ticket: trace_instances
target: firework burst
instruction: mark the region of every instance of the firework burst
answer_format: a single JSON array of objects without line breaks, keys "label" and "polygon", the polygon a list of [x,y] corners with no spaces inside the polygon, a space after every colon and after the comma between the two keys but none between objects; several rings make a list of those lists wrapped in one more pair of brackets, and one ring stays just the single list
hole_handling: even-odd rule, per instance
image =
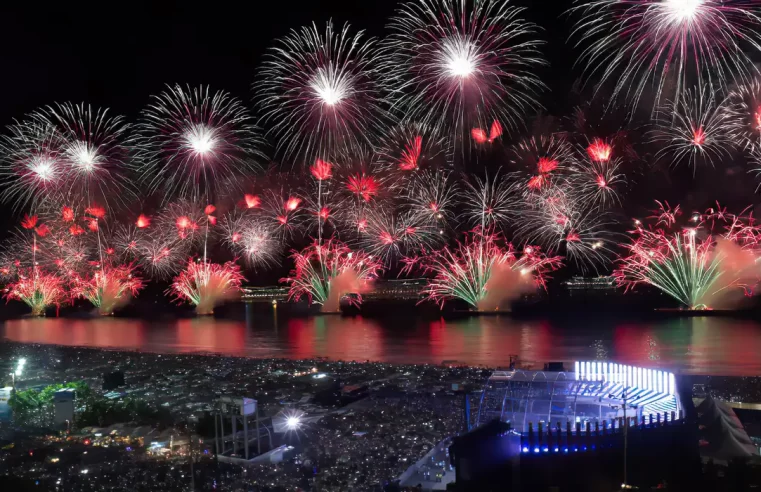
[{"label": "firework burst", "polygon": [[210,201],[222,192],[222,182],[227,186],[235,185],[234,177],[257,170],[254,159],[260,156],[257,148],[260,143],[248,111],[242,103],[225,92],[210,92],[208,87],[189,88],[176,85],[167,87],[165,91],[154,97],[152,103],[143,111],[133,143],[135,147],[138,169],[151,191],[161,189],[165,200],[177,197],[186,197],[193,200]]},{"label": "firework burst", "polygon": [[470,226],[479,227],[483,230],[489,230],[495,227],[502,228],[514,215],[517,209],[517,196],[515,187],[503,176],[498,173],[491,179],[487,176],[483,179],[476,177],[466,183],[462,203],[464,210],[463,217]]},{"label": "firework burst", "polygon": [[523,9],[508,6],[506,2],[487,0],[423,0],[402,4],[389,26],[391,32],[385,51],[388,83],[393,86],[394,107],[410,121],[424,122],[438,133],[462,140],[469,137],[472,129],[490,129],[499,124],[500,132],[484,133],[484,143],[501,135],[501,126],[517,127],[521,116],[529,109],[538,107],[535,94],[545,86],[535,73],[544,62],[537,48],[542,44],[536,37],[537,27],[521,17]]},{"label": "firework burst", "polygon": [[254,88],[257,93],[257,102],[262,112],[262,123],[270,128],[269,132],[275,139],[278,150],[285,159],[309,165],[319,158],[326,159],[347,158],[354,154],[356,149],[367,144],[380,127],[384,117],[381,101],[380,85],[377,81],[377,51],[374,39],[364,39],[363,30],[353,35],[347,23],[339,30],[335,30],[332,22],[328,22],[323,33],[314,25],[292,32],[277,42],[267,55]]},{"label": "firework burst", "polygon": [[33,316],[44,316],[47,308],[51,306],[57,307],[68,302],[70,298],[66,291],[65,284],[59,276],[47,273],[39,269],[36,268],[19,272],[18,280],[7,285],[5,297],[9,300],[19,300],[31,307]]},{"label": "firework burst", "polygon": [[510,301],[520,294],[544,285],[548,273],[560,267],[561,263],[560,257],[547,257],[535,246],[524,246],[522,253],[517,253],[511,244],[504,244],[504,240],[498,235],[482,232],[477,229],[466,235],[464,242],[460,242],[454,250],[446,247],[421,258],[408,259],[406,271],[416,268],[433,275],[424,292],[428,299],[442,306],[447,300],[458,299],[465,301],[474,309],[483,310],[497,310],[505,307],[505,301]]},{"label": "firework burst", "polygon": [[459,188],[448,172],[422,172],[412,176],[406,188],[405,201],[405,209],[413,216],[412,220],[418,223],[432,225],[440,228],[454,221],[455,213],[456,198]]},{"label": "firework burst", "polygon": [[573,33],[586,47],[581,58],[590,73],[598,72],[601,76],[601,84],[611,79],[614,83],[613,97],[622,96],[637,105],[648,87],[655,87],[654,101],[679,100],[686,86],[696,82],[703,82],[713,87],[725,88],[730,82],[746,80],[755,70],[743,46],[761,51],[761,21],[758,2],[754,0],[596,0],[581,2],[571,10],[582,13]]},{"label": "firework burst", "polygon": [[221,224],[225,243],[237,254],[241,256],[251,267],[266,266],[276,263],[281,250],[281,243],[276,238],[276,227],[271,223],[261,218],[245,214],[234,213],[226,216]]},{"label": "firework burst", "polygon": [[[647,229],[637,220],[634,240],[628,247],[629,255],[621,259],[618,269],[614,273],[619,284],[628,289],[641,284],[651,285],[672,297],[688,309],[709,309],[734,292],[751,292],[761,277],[761,267],[758,261],[759,228],[752,225],[752,220],[730,215],[723,211],[706,214],[692,214],[689,225],[673,232],[669,230],[675,223],[678,208],[673,210],[661,208],[657,214],[658,221],[655,229]],[[723,226],[724,230],[714,236],[713,231],[715,226]]]},{"label": "firework burst", "polygon": [[668,156],[676,165],[685,161],[694,168],[701,164],[711,165],[725,157],[730,157],[734,142],[732,137],[733,125],[728,112],[724,110],[725,103],[706,87],[699,89],[684,91],[679,99],[666,105],[664,116],[652,132],[652,141],[661,147],[656,157]]},{"label": "firework burst", "polygon": [[753,150],[757,149],[761,135],[761,79],[756,78],[751,82],[740,85],[730,91],[724,108],[727,113],[726,117],[732,128],[733,135],[739,145],[744,148]]},{"label": "firework burst", "polygon": [[29,204],[33,206],[59,193],[63,185],[62,180],[64,176],[63,151],[66,143],[62,135],[53,126],[39,121],[29,120],[16,123],[8,128],[8,133],[1,138],[0,175],[2,179],[3,189],[0,195],[5,203],[12,203],[17,210]]},{"label": "firework burst", "polygon": [[512,177],[526,193],[536,192],[551,186],[555,179],[561,179],[567,168],[575,165],[576,161],[572,146],[564,139],[553,136],[547,137],[542,136],[524,139],[511,149],[511,163],[518,169]]},{"label": "firework burst", "polygon": [[135,296],[144,286],[142,279],[135,275],[135,267],[131,265],[107,266],[96,271],[91,276],[75,279],[72,292],[74,298],[80,297],[88,300],[98,311],[102,315],[112,315],[115,310],[127,304],[131,297]]},{"label": "firework burst", "polygon": [[32,116],[41,126],[48,127],[60,135],[62,140],[58,153],[61,170],[61,191],[67,201],[81,200],[86,203],[123,204],[136,195],[127,176],[129,155],[129,151],[125,141],[129,126],[121,116],[110,116],[107,109],[92,109],[89,105],[65,103],[46,107],[36,112]]},{"label": "firework burst", "polygon": [[346,245],[334,239],[329,239],[321,245],[316,243],[302,251],[294,251],[292,255],[295,265],[290,277],[281,280],[290,284],[289,298],[297,300],[305,296],[313,303],[321,305],[324,311],[338,311],[340,299],[346,294],[357,294],[348,299],[352,304],[359,305],[362,301],[361,294],[369,288],[369,283],[376,278],[382,269],[381,265],[372,257],[361,251],[353,251]]},{"label": "firework burst", "polygon": [[430,126],[414,123],[396,125],[389,131],[384,133],[378,145],[378,158],[380,166],[387,169],[405,172],[411,172],[421,170],[445,170],[451,168],[452,162],[452,149],[448,139],[437,135]]},{"label": "firework burst", "polygon": [[241,285],[245,279],[237,265],[232,262],[221,264],[198,262],[190,260],[187,265],[174,280],[168,292],[179,302],[189,302],[195,306],[198,315],[208,315],[213,314],[213,309],[222,302],[237,297],[240,291]]}]

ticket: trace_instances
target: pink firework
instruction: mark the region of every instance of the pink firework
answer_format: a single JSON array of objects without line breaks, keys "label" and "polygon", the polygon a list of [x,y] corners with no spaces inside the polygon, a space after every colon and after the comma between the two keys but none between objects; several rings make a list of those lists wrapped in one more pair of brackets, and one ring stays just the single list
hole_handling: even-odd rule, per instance
[{"label": "pink firework", "polygon": [[372,176],[361,173],[350,176],[347,181],[346,186],[349,191],[355,195],[362,198],[365,202],[369,202],[372,198],[378,194],[379,190],[379,182]]},{"label": "pink firework", "polygon": [[459,299],[468,303],[473,309],[484,310],[505,309],[507,303],[522,293],[531,291],[539,286],[544,286],[548,273],[561,266],[561,258],[546,256],[536,246],[525,246],[520,254],[498,234],[484,233],[477,229],[465,235],[465,242],[459,242],[456,248],[452,249],[448,247],[419,258],[408,259],[406,271],[417,269],[433,276],[424,291],[428,299],[437,303],[441,306],[448,300]]},{"label": "pink firework", "polygon": [[653,110],[664,100],[678,100],[689,83],[696,81],[724,90],[734,82],[746,81],[756,71],[751,61],[750,53],[761,50],[761,19],[759,15],[759,2],[755,0],[589,0],[581,2],[571,10],[581,12],[574,34],[587,46],[582,56],[590,75],[596,72],[601,76],[600,85],[609,80],[614,88],[613,99],[620,95],[636,105],[644,95],[651,96],[655,103]]},{"label": "pink firework", "polygon": [[236,298],[239,294],[242,283],[245,279],[240,271],[240,267],[232,262],[221,264],[206,263],[190,260],[185,268],[174,279],[168,292],[179,302],[189,302],[196,307],[196,312],[201,315],[212,315],[214,307],[227,300]]},{"label": "pink firework", "polygon": [[657,221],[654,228],[646,228],[637,220],[631,244],[627,246],[629,254],[621,259],[618,268],[614,273],[618,283],[628,289],[640,285],[649,285],[669,295],[687,309],[708,309],[725,306],[727,302],[737,302],[732,297],[752,292],[761,279],[758,263],[760,249],[761,231],[755,224],[752,217],[735,216],[718,207],[718,210],[710,209],[704,214],[695,213],[690,216],[689,224],[672,229],[677,224],[678,208],[672,209],[661,206],[653,217]]},{"label": "pink firework", "polygon": [[612,155],[612,146],[608,143],[596,137],[589,145],[587,148],[587,153],[590,159],[594,162],[606,162],[610,160]]},{"label": "pink firework", "polygon": [[96,307],[101,315],[112,315],[115,310],[127,304],[131,297],[135,296],[144,286],[142,279],[136,275],[134,266],[126,264],[115,266],[106,265],[103,269],[99,269],[85,278],[76,278],[73,283],[72,296],[86,299]]},{"label": "pink firework", "polygon": [[133,143],[136,150],[135,161],[144,183],[150,191],[161,189],[165,200],[176,198],[187,198],[198,201],[212,200],[236,186],[241,175],[258,170],[254,160],[262,155],[257,151],[260,141],[248,111],[242,103],[225,92],[213,92],[203,86],[194,88],[176,85],[166,87],[165,91],[153,97],[152,102],[143,112]]},{"label": "pink firework", "polygon": [[432,127],[417,123],[405,123],[393,127],[382,133],[377,152],[378,160],[381,168],[390,171],[401,171],[405,173],[420,170],[443,170],[451,168],[452,162],[452,148],[447,138],[435,133]]},{"label": "pink firework", "polygon": [[509,128],[517,127],[525,112],[537,106],[536,95],[544,86],[537,74],[537,68],[545,63],[540,55],[536,26],[522,18],[523,9],[495,0],[468,2],[457,0],[418,0],[403,3],[391,20],[383,73],[394,86],[392,104],[407,121],[417,121],[434,128],[437,133],[450,136],[456,145],[489,144],[501,135],[503,125]]},{"label": "pink firework", "polygon": [[5,296],[7,300],[19,300],[31,307],[33,316],[44,316],[47,308],[53,306],[58,307],[69,302],[71,298],[66,291],[64,281],[58,276],[35,268],[27,271],[19,272],[18,280],[7,285]]},{"label": "pink firework", "polygon": [[321,159],[317,159],[314,164],[310,167],[310,171],[313,177],[319,181],[329,180],[332,176],[332,170],[333,164],[329,162],[325,161]]},{"label": "pink firework", "polygon": [[503,131],[502,126],[497,120],[494,120],[492,124],[488,133],[484,129],[480,128],[473,128],[471,131],[471,135],[473,139],[476,143],[481,145],[486,144],[491,144],[502,135]]},{"label": "pink firework", "polygon": [[347,297],[350,303],[358,305],[362,302],[361,294],[370,288],[370,284],[382,270],[380,263],[362,251],[353,251],[346,245],[334,239],[329,239],[321,245],[316,242],[302,251],[294,251],[291,257],[294,261],[295,267],[290,276],[282,280],[290,285],[289,297],[296,300],[305,296],[313,303],[318,304],[326,311],[337,311],[341,298],[349,294],[356,295]]}]

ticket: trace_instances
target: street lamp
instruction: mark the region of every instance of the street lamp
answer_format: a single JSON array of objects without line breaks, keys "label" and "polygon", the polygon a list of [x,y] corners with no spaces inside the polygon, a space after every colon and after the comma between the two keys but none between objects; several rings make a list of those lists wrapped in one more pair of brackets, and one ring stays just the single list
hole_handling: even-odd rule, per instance
[{"label": "street lamp", "polygon": [[[628,437],[629,419],[627,413],[628,389],[625,389],[621,396],[623,413],[624,413],[624,459],[623,480],[622,489],[627,488],[627,463],[628,441]],[[629,408],[636,410],[639,406],[628,404]],[[615,395],[611,394],[610,393],[609,398],[615,398]],[[641,397],[637,396],[634,400],[638,400]]]}]

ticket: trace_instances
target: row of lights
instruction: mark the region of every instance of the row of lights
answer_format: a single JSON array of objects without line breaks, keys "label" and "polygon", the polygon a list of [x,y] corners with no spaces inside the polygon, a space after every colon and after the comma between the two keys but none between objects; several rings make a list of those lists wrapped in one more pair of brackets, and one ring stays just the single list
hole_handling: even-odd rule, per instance
[{"label": "row of lights", "polygon": [[[544,448],[534,447],[533,449],[533,454],[539,454],[540,452],[549,453],[552,449],[552,452],[557,453],[561,452],[565,453],[583,451],[587,451],[589,447],[585,446],[580,447],[576,446],[572,448],[566,447],[561,448],[557,447],[551,448],[545,446]],[[524,446],[521,450],[523,454],[530,454],[532,451],[529,447]],[[596,449],[596,445],[592,445],[590,449],[594,450]]]},{"label": "row of lights", "polygon": [[665,394],[674,395],[676,391],[675,378],[673,373],[656,370],[613,363],[594,361],[575,361],[575,372],[576,380],[597,381],[608,381],[621,384],[630,387],[642,388]]}]

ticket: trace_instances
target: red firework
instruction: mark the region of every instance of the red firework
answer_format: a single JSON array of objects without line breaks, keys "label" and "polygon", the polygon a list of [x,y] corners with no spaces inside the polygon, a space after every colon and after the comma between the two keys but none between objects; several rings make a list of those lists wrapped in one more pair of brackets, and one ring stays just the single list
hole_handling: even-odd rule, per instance
[{"label": "red firework", "polygon": [[405,149],[401,157],[399,164],[399,169],[403,171],[411,171],[418,168],[418,163],[422,149],[422,136],[415,136],[411,144],[405,145]]},{"label": "red firework", "polygon": [[605,162],[609,161],[612,155],[612,149],[611,145],[602,140],[596,137],[592,142],[587,148],[587,154],[589,155],[590,159],[596,162]]},{"label": "red firework", "polygon": [[502,125],[496,120],[494,120],[489,131],[488,136],[485,129],[479,128],[472,128],[471,133],[472,137],[476,143],[481,144],[492,143],[498,138],[502,135],[503,131]]},{"label": "red firework", "polygon": [[323,181],[332,178],[332,170],[333,164],[318,158],[315,162],[315,164],[310,167],[310,171],[313,177],[319,181]]},{"label": "red firework", "polygon": [[379,184],[374,177],[366,175],[364,173],[352,175],[348,178],[347,185],[348,190],[354,194],[363,198],[365,202],[369,202],[374,196],[376,196],[379,190]]},{"label": "red firework", "polygon": [[245,194],[244,197],[246,208],[250,209],[259,207],[261,203],[261,200],[259,196],[249,194]]},{"label": "red firework", "polygon": [[136,223],[136,227],[142,229],[142,228],[146,228],[150,226],[151,222],[150,218],[142,214],[140,214],[137,219]]}]

